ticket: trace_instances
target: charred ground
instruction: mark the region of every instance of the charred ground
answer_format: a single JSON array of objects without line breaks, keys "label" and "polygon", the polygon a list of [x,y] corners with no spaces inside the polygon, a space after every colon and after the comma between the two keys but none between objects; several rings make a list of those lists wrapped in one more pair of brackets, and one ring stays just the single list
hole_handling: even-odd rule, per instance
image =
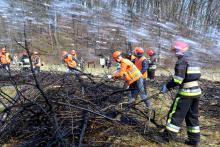
[{"label": "charred ground", "polygon": [[[43,72],[35,77],[30,73],[24,75],[14,70],[11,77],[1,76],[1,105],[2,103],[0,138],[2,144],[24,145],[29,146],[33,145],[40,146],[55,146],[92,145],[96,146],[109,145],[140,145],[149,144],[157,146],[161,143],[154,139],[162,130],[165,123],[167,111],[172,101],[172,95],[175,95],[175,90],[165,95],[159,94],[159,88],[166,77],[159,76],[155,82],[149,82],[149,96],[155,104],[156,111],[149,110],[138,100],[132,106],[130,110],[128,110],[127,100],[126,96],[127,90],[123,88],[123,83],[108,80],[104,77],[100,77],[89,74],[84,74],[79,78],[72,76],[68,79],[64,73],[60,72]],[[220,126],[219,121],[220,103],[220,82],[201,79],[201,85],[203,90],[203,94],[201,98],[200,109],[200,116],[202,132],[202,139],[205,146],[210,144],[219,145],[218,139]],[[16,92],[12,97],[6,91],[4,86],[13,87]],[[184,140],[186,136],[183,128],[180,134],[180,138]]]}]

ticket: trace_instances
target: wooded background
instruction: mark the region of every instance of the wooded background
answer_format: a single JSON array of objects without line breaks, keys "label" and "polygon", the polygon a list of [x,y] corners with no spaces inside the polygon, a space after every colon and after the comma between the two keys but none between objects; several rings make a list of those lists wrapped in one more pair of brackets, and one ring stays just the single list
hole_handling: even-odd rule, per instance
[{"label": "wooded background", "polygon": [[168,51],[172,42],[176,39],[186,40],[190,45],[191,51],[195,56],[195,60],[203,63],[203,66],[210,65],[219,61],[218,57],[220,54],[220,34],[219,30],[220,26],[220,4],[218,0],[65,0],[61,1],[57,0],[0,0],[1,7],[0,12],[0,42],[1,46],[8,46],[11,50],[12,54],[21,53],[23,49],[16,44],[15,39],[21,43],[25,42],[23,33],[25,28],[27,35],[27,40],[31,50],[36,50],[40,52],[46,62],[60,64],[60,54],[62,50],[76,49],[80,55],[86,60],[93,60],[98,56],[103,54],[108,55],[115,49],[120,49],[125,52],[129,52],[136,46],[141,46],[146,49],[151,47],[157,50],[158,56],[164,61],[169,62],[170,58],[170,54]]}]

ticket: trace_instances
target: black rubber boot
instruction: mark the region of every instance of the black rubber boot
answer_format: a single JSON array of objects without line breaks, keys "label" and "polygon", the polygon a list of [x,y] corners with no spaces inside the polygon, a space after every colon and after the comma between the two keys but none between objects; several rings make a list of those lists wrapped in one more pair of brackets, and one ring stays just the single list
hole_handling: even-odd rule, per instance
[{"label": "black rubber boot", "polygon": [[163,134],[165,133],[159,133],[161,134],[157,134],[152,136],[152,140],[158,143],[164,144],[169,143],[169,139]]},{"label": "black rubber boot", "polygon": [[156,142],[164,144],[168,143],[173,140],[174,140],[174,139],[176,135],[172,133],[168,132],[170,131],[164,130],[165,131],[160,134],[158,134],[158,135],[153,137],[153,138]]},{"label": "black rubber boot", "polygon": [[185,144],[195,147],[200,147],[200,142],[198,141],[191,140],[187,140],[186,139]]}]

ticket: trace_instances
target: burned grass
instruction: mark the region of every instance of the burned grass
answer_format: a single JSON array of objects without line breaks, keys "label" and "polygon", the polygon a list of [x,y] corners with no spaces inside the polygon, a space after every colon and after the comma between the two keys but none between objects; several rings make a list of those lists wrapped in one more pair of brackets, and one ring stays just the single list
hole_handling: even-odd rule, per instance
[{"label": "burned grass", "polygon": [[[36,83],[32,74],[18,76],[18,74],[9,78],[4,78],[4,82],[13,85],[17,92],[16,98],[10,97],[15,100],[5,106],[1,114],[0,141],[2,145],[7,143],[10,144],[32,146],[89,146],[102,146],[106,145],[127,146],[138,146],[142,145],[161,146],[185,146],[181,143],[172,143],[167,145],[163,145],[153,138],[161,133],[166,120],[167,112],[172,101],[171,97],[175,95],[173,91],[165,95],[159,94],[159,88],[165,78],[163,77],[157,77],[157,80],[148,84],[149,97],[151,98],[155,106],[155,112],[148,109],[140,102],[139,98],[128,111],[127,99],[126,96],[128,91],[124,89],[122,83],[108,80],[104,77],[93,76],[88,74],[84,74],[78,78],[72,76],[68,78],[63,72],[43,72],[36,76],[38,83]],[[219,82],[213,82],[202,79],[201,83],[204,93],[201,99],[201,103],[200,107],[201,111],[201,129],[207,131],[201,134],[205,144],[208,145],[211,143],[208,139],[213,140],[212,144],[217,145],[218,143],[216,139],[219,135],[219,98]],[[183,127],[179,137],[183,140],[187,137]]]}]

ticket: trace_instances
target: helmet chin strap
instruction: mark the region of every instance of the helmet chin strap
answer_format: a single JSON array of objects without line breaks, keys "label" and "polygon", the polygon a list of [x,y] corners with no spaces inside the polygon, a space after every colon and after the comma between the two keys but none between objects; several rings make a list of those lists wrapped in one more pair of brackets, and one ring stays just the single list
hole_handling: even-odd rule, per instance
[{"label": "helmet chin strap", "polygon": [[142,57],[143,55],[143,53],[135,55],[138,57]]},{"label": "helmet chin strap", "polygon": [[179,50],[181,49],[176,49],[175,52],[176,56],[183,56],[185,54],[181,51]]},{"label": "helmet chin strap", "polygon": [[121,62],[121,58],[123,57],[119,56],[116,60],[116,62],[120,63]]},{"label": "helmet chin strap", "polygon": [[176,51],[175,54],[178,58],[183,56],[185,54],[180,51]]},{"label": "helmet chin strap", "polygon": [[185,54],[179,51],[174,54],[179,55],[183,55]]}]

